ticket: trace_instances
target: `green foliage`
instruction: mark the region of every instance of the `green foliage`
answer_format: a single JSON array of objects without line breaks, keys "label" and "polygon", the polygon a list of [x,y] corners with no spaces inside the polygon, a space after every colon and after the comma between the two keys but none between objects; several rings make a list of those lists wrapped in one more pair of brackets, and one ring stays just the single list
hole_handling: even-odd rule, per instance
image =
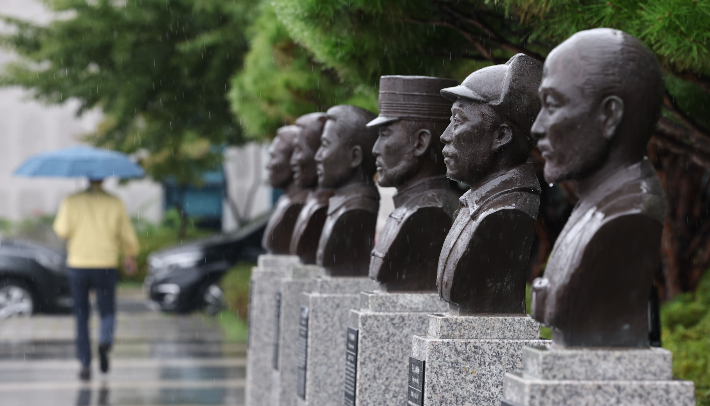
[{"label": "green foliage", "polygon": [[377,103],[375,92],[365,92],[363,88],[341,82],[335,71],[327,68],[312,58],[309,52],[292,40],[270,5],[263,4],[262,13],[251,28],[251,49],[245,58],[245,69],[232,78],[232,88],[229,94],[234,112],[239,116],[246,136],[256,138],[274,135],[277,128],[288,123],[293,123],[298,116],[316,111],[324,111],[335,104],[351,104],[376,111]]},{"label": "green foliage", "polygon": [[181,222],[181,218],[179,212],[175,209],[171,209],[166,212],[161,222],[156,224],[142,219],[133,218],[132,220],[140,243],[140,252],[137,257],[138,272],[131,276],[126,276],[121,268],[121,281],[131,281],[142,282],[146,276],[147,268],[147,257],[151,252],[162,249],[181,244],[190,240],[210,236],[212,232],[197,228],[194,224],[194,219],[190,219],[187,224],[185,237],[183,239],[179,238],[178,233]]},{"label": "green foliage", "polygon": [[686,293],[678,296],[672,301],[663,305],[661,313],[663,346],[673,352],[673,372],[676,377],[694,381],[696,389],[696,397],[699,405],[710,405],[710,272],[706,272],[699,286],[694,294]]},{"label": "green foliage", "polygon": [[72,98],[81,102],[80,114],[88,109],[99,108],[104,112],[104,122],[88,139],[95,144],[129,153],[141,151],[144,156],[141,163],[152,178],[161,181],[170,176],[182,184],[199,184],[203,172],[221,163],[222,153],[212,145],[239,144],[243,141],[239,126],[235,124],[225,96],[229,79],[235,70],[241,67],[248,44],[244,31],[254,16],[250,1],[192,0],[127,0],[123,3],[110,0],[44,0],[45,4],[60,17],[45,25],[36,24],[5,17],[4,21],[15,29],[0,37],[1,44],[20,55],[19,60],[9,64],[2,77],[4,86],[20,86],[31,91],[34,97],[49,104],[61,104]]},{"label": "green foliage", "polygon": [[241,342],[246,341],[248,332],[247,326],[248,316],[249,292],[249,285],[252,267],[256,264],[248,263],[241,263],[228,271],[219,282],[224,293],[224,298],[227,309],[219,313],[217,317],[224,330],[228,339]]},{"label": "green foliage", "polygon": [[[284,24],[293,38],[312,52],[316,58],[327,66],[335,68],[345,82],[363,86],[373,90],[377,89],[380,75],[423,75],[462,78],[475,69],[475,64],[466,57],[473,46],[457,33],[449,29],[427,23],[431,14],[436,12],[434,2],[423,0],[400,2],[389,2],[378,0],[276,0],[274,4],[279,18]],[[489,8],[482,2],[478,2],[483,8]]]},{"label": "green foliage", "polygon": [[576,32],[582,30],[599,27],[608,27],[623,30],[644,41],[667,68],[677,71],[691,70],[697,73],[707,74],[710,70],[710,29],[710,2],[704,1],[670,0],[617,0],[613,1],[595,0],[550,0],[546,1],[528,0],[505,0],[508,10],[519,16],[525,25],[532,28],[531,41],[559,43]]}]

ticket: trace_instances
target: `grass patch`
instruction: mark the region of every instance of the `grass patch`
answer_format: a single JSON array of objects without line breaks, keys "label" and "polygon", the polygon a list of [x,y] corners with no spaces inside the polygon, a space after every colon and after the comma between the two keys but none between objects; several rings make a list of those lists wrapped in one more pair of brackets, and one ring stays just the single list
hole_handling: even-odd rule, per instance
[{"label": "grass patch", "polygon": [[224,298],[226,309],[216,315],[216,318],[224,330],[226,338],[231,341],[246,342],[248,335],[248,316],[249,294],[249,288],[251,269],[256,265],[252,263],[239,263],[225,274],[220,282],[221,287],[224,293]]},{"label": "grass patch", "polygon": [[710,406],[710,272],[706,272],[696,292],[678,295],[674,300],[663,304],[661,311],[662,335],[662,346],[673,353],[673,373],[675,377],[693,381],[695,384],[697,405],[704,406]]}]

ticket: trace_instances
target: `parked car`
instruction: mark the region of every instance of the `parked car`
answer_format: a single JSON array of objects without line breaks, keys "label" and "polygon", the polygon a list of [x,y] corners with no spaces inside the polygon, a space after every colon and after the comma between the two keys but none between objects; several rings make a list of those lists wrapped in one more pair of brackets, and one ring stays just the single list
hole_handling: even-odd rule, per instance
[{"label": "parked car", "polygon": [[148,256],[148,272],[144,284],[144,288],[149,299],[157,309],[169,312],[184,313],[203,308],[210,312],[218,310],[222,303],[222,293],[218,283],[227,270],[240,261],[256,262],[258,256],[265,252],[261,244],[268,216],[232,234],[226,234],[195,241],[190,243],[154,252]]},{"label": "parked car", "polygon": [[0,319],[12,316],[28,316],[39,311],[66,311],[71,309],[72,303],[69,285],[69,277],[67,268],[65,264],[66,254],[39,244],[22,240],[2,239],[0,243]]}]

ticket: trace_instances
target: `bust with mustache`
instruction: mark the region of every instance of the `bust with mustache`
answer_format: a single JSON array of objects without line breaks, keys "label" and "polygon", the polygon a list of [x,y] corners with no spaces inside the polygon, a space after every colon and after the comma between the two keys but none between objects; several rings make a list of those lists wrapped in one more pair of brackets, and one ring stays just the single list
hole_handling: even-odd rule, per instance
[{"label": "bust with mustache", "polygon": [[481,69],[468,76],[460,86],[444,89],[440,93],[454,102],[450,124],[441,136],[448,177],[468,184],[471,188],[460,198],[460,207],[454,223],[445,240],[438,263],[437,284],[441,297],[447,301],[453,314],[525,314],[526,271],[540,200],[541,190],[532,164],[526,162],[533,145],[529,130],[541,105],[536,93],[542,73],[542,63],[519,53],[503,65],[495,65]]},{"label": "bust with mustache", "polygon": [[377,280],[385,291],[410,292],[436,291],[436,264],[446,236],[453,221],[453,213],[458,208],[459,189],[455,183],[446,178],[446,168],[441,151],[443,146],[439,138],[449,120],[452,102],[441,96],[440,89],[458,85],[456,80],[417,76],[382,76],[380,80],[379,101],[381,114],[367,126],[379,129],[379,136],[372,151],[376,159],[378,182],[381,187],[395,187],[397,191],[393,198],[395,209],[388,217],[372,252],[369,271],[372,279]]},{"label": "bust with mustache", "polygon": [[649,347],[648,304],[654,271],[658,268],[665,209],[664,191],[652,164],[645,158],[646,148],[660,115],[664,91],[662,70],[653,53],[639,40],[621,31],[610,29],[595,29],[576,33],[552,51],[546,60],[539,93],[543,106],[531,130],[545,159],[544,175],[547,182],[574,181],[580,199],[556,241],[547,263],[544,276],[532,282],[532,314],[535,319],[551,327],[555,345],[569,347]]}]

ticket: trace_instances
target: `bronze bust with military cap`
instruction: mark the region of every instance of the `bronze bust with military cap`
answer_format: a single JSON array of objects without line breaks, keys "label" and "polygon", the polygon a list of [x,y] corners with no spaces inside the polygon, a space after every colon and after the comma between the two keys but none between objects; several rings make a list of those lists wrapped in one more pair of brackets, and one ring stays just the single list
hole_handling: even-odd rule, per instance
[{"label": "bronze bust with military cap", "polygon": [[531,130],[545,159],[544,175],[548,182],[575,181],[580,199],[553,248],[543,277],[534,280],[532,292],[532,314],[535,319],[552,327],[554,344],[569,347],[648,347],[648,299],[654,271],[658,267],[665,208],[664,192],[652,164],[645,158],[646,148],[660,114],[664,91],[662,70],[653,53],[639,40],[621,31],[609,29],[595,29],[576,33],[552,51],[546,60],[544,74],[539,91],[543,106]]},{"label": "bronze bust with military cap", "polygon": [[294,174],[295,183],[300,187],[309,190],[305,203],[298,216],[291,240],[290,253],[299,257],[303,264],[315,264],[318,245],[322,229],[326,218],[329,198],[333,196],[333,189],[318,187],[318,177],[316,169],[315,155],[321,143],[321,137],[327,117],[325,113],[310,113],[298,118],[295,123],[301,130],[297,136],[296,141],[290,163]]},{"label": "bronze bust with military cap", "polygon": [[329,200],[327,214],[318,245],[316,262],[330,276],[367,276],[370,254],[374,244],[376,221],[379,208],[379,193],[374,183],[375,159],[371,151],[377,137],[376,130],[367,128],[366,124],[375,118],[374,114],[359,107],[347,105],[340,105],[330,108],[326,113],[327,118],[321,139],[321,144],[315,156],[319,187],[334,189],[334,194]]},{"label": "bronze bust with military cap", "polygon": [[460,194],[455,183],[446,178],[446,168],[441,151],[443,146],[439,139],[449,120],[452,102],[442,97],[439,91],[443,88],[459,85],[456,80],[419,76],[382,76],[380,80],[379,99],[380,115],[369,123],[368,127],[379,129],[379,136],[372,151],[375,156],[379,185],[383,187],[395,187],[397,191],[393,198],[395,209],[388,217],[372,252],[369,271],[371,279],[378,280],[385,291],[434,291],[436,287],[436,264],[445,238],[451,226]]},{"label": "bronze bust with military cap", "polygon": [[450,124],[441,137],[448,177],[468,184],[471,188],[460,198],[460,207],[453,225],[447,236],[439,259],[437,281],[439,293],[450,304],[451,312],[461,314],[524,314],[526,271],[540,199],[541,190],[532,165],[526,161],[534,144],[529,130],[540,108],[537,91],[542,73],[541,63],[523,54],[517,54],[504,65],[489,66],[472,73],[458,86],[441,90],[441,94],[454,102]]},{"label": "bronze bust with military cap", "polygon": [[294,149],[296,138],[300,130],[298,126],[290,125],[279,128],[276,135],[269,148],[269,160],[267,164],[267,168],[270,185],[276,189],[281,189],[285,192],[279,197],[272,214],[268,221],[262,241],[262,245],[270,254],[289,255],[291,238],[296,221],[308,194],[308,189],[302,189],[294,181],[294,173],[289,163]]}]

